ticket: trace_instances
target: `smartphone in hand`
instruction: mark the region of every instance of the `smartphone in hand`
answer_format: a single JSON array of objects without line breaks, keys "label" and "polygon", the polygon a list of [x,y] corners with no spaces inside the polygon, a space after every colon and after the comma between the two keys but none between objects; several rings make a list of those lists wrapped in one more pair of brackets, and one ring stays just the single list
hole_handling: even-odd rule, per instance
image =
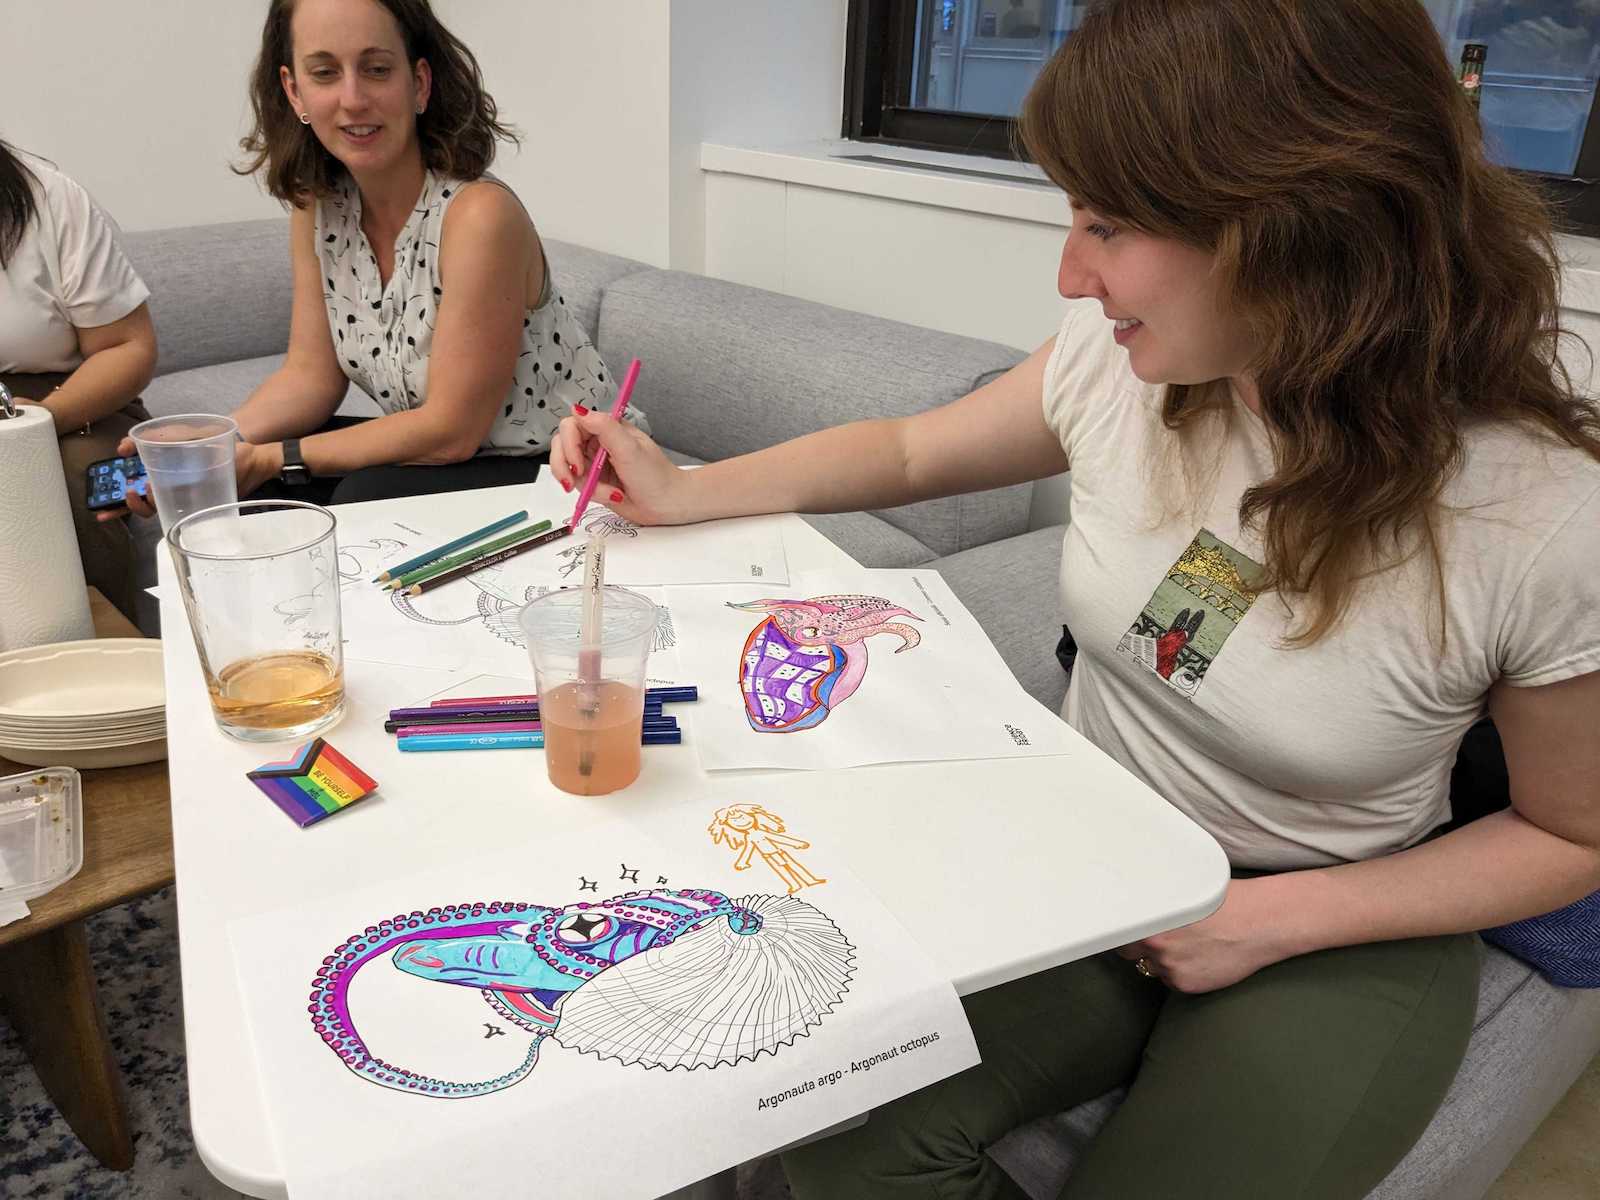
[{"label": "smartphone in hand", "polygon": [[98,460],[87,467],[87,508],[94,512],[118,508],[124,505],[127,492],[133,491],[142,496],[147,495],[148,480],[142,463],[137,455]]}]

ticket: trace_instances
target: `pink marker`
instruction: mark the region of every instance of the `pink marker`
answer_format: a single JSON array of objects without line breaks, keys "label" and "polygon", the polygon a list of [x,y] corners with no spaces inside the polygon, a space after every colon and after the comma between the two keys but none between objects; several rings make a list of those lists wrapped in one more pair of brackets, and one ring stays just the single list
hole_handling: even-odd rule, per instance
[{"label": "pink marker", "polygon": [[[569,529],[575,532],[579,521],[591,500],[609,456],[603,447],[598,450],[587,476],[579,492],[573,515],[568,525]],[[618,397],[611,413],[612,420],[620,420],[628,405],[630,396],[641,367],[640,361],[636,357],[630,364],[618,392]]]}]

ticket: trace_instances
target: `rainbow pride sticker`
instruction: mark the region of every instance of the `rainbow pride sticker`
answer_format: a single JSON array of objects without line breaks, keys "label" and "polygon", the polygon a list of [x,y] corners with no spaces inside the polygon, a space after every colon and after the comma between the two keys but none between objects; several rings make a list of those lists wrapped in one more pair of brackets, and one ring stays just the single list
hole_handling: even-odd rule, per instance
[{"label": "rainbow pride sticker", "polygon": [[378,784],[322,739],[318,738],[298,749],[288,761],[266,764],[247,773],[247,777],[293,820],[302,827],[315,823],[359,801],[376,790]]}]

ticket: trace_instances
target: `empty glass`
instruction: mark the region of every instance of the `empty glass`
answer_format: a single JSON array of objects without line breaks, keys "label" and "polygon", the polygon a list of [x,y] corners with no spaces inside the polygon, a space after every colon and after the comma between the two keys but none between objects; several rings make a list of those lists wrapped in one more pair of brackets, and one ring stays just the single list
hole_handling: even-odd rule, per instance
[{"label": "empty glass", "polygon": [[164,533],[168,534],[181,519],[201,510],[237,501],[235,450],[239,430],[231,418],[209,414],[181,414],[147,420],[134,426],[129,432],[148,475],[149,487]]}]

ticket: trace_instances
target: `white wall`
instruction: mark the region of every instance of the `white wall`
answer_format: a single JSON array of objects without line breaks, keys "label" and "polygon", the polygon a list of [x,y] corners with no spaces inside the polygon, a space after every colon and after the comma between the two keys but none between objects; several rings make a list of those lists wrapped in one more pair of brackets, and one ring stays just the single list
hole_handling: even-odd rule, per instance
[{"label": "white wall", "polygon": [[669,262],[669,25],[674,5],[667,0],[434,0],[439,17],[474,51],[503,116],[518,127],[524,139],[520,150],[504,147],[493,170],[518,192],[544,235],[664,266]]},{"label": "white wall", "polygon": [[700,164],[702,142],[803,141],[836,135],[841,121],[847,0],[802,0],[788,3],[723,0],[672,0],[670,54],[671,231],[670,262],[675,269],[705,271],[706,187]]},{"label": "white wall", "polygon": [[248,129],[245,81],[257,47],[265,0],[142,0],[137,4],[114,4],[101,0],[6,0],[3,17],[4,64],[0,68],[0,138],[50,159],[89,189],[126,229],[139,229],[273,216],[282,210],[250,179],[233,176],[227,165],[238,158],[237,141]]}]

